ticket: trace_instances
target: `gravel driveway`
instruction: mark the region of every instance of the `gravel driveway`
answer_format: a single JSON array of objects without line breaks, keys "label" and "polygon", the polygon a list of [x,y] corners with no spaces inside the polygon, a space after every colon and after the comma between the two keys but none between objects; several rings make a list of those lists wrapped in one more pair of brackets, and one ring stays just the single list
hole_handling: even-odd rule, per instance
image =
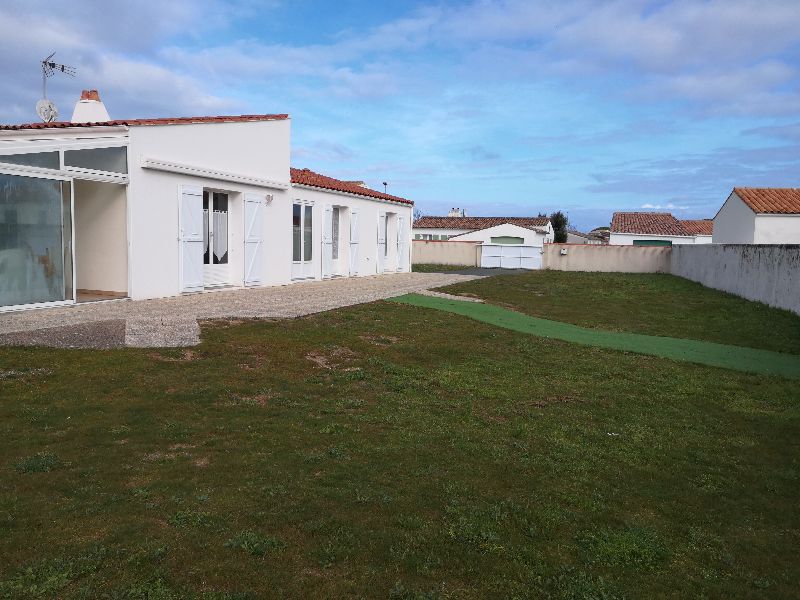
[{"label": "gravel driveway", "polygon": [[132,301],[127,300],[82,304],[65,307],[0,313],[0,345],[32,345],[71,348],[162,347],[190,346],[198,344],[200,331],[198,320],[225,318],[291,318],[402,295],[482,277],[472,273],[399,273],[367,277],[304,282],[285,286],[217,291],[152,300]]}]

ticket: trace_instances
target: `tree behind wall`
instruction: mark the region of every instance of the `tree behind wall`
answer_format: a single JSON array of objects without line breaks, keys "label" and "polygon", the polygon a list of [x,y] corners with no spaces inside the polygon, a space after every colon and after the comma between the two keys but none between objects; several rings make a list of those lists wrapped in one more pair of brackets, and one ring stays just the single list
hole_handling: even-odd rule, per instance
[{"label": "tree behind wall", "polygon": [[569,225],[568,217],[562,211],[557,211],[549,215],[554,232],[554,243],[565,243],[567,240],[567,232]]}]

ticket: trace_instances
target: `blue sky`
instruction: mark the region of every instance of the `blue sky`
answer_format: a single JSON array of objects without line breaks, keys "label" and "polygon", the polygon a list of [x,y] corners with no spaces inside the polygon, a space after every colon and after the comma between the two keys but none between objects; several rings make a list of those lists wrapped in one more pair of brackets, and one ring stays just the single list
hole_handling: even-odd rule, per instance
[{"label": "blue sky", "polygon": [[734,185],[800,187],[800,4],[798,0],[574,1],[496,0],[425,2],[194,0],[118,2],[4,1],[0,7],[0,122],[35,121],[33,108],[41,90],[37,62],[50,53],[79,70],[77,78],[53,77],[49,91],[66,119],[81,88],[98,88],[113,118],[273,112],[289,112],[293,120],[293,164],[347,179],[362,179],[375,188],[387,180],[390,192],[414,199],[424,214],[440,214],[453,206],[466,207],[468,214],[494,216],[529,215],[563,209],[578,229],[607,225],[613,210],[668,210],[685,218],[712,217]]}]

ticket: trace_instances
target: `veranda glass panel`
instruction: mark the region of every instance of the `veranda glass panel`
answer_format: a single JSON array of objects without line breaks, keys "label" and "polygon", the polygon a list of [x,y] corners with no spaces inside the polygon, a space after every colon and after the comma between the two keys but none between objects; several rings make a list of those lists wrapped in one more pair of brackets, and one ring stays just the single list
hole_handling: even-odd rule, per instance
[{"label": "veranda glass panel", "polygon": [[116,147],[74,150],[69,150],[64,152],[64,165],[68,166],[106,172],[128,174],[127,161],[127,147]]},{"label": "veranda glass panel", "polygon": [[312,239],[312,206],[304,206],[304,222],[303,226],[304,230],[303,243],[303,260],[308,261],[312,260],[312,252],[313,248]]},{"label": "veranda glass panel", "polygon": [[64,211],[69,212],[69,206],[62,205],[62,182],[53,180],[0,174],[0,306],[10,306],[66,300],[65,271],[71,272],[71,267],[65,268],[65,257],[68,253],[70,232],[69,221],[64,219]]},{"label": "veranda glass panel", "polygon": [[4,163],[54,169],[56,170],[60,169],[59,154],[55,152],[47,152],[7,155],[0,156],[0,163]]},{"label": "veranda glass panel", "polygon": [[301,247],[302,243],[301,220],[301,213],[302,207],[297,204],[293,204],[293,249],[292,260],[298,262],[301,260]]}]

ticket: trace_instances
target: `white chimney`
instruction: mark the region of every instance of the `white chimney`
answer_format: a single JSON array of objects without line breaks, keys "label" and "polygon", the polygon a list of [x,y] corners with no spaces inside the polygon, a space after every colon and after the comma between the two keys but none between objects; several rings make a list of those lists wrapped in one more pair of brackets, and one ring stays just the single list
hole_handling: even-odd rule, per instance
[{"label": "white chimney", "polygon": [[451,208],[451,209],[448,214],[448,217],[465,217],[466,215],[465,209],[457,208]]},{"label": "white chimney", "polygon": [[72,117],[70,122],[77,123],[102,122],[110,121],[109,115],[103,103],[100,99],[99,94],[97,90],[83,90],[81,96],[80,100],[76,103]]}]

